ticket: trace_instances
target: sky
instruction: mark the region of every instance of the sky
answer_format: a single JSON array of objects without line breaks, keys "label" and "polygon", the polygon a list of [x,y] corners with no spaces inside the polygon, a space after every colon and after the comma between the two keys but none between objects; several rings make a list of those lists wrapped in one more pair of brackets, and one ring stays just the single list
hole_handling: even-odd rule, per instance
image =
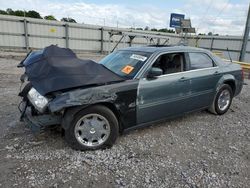
[{"label": "sky", "polygon": [[139,27],[144,28],[147,26],[150,28],[169,28],[170,13],[178,13],[185,14],[185,18],[191,18],[192,26],[196,28],[196,33],[206,33],[211,32],[215,34],[217,33],[221,35],[243,35],[249,4],[249,0],[176,0],[172,1],[168,0],[126,0],[121,1],[117,0],[11,0],[13,1],[0,0],[0,9],[12,8],[14,10],[18,9],[25,10],[37,10],[42,16],[53,15],[59,20],[63,17],[72,17],[79,23],[110,26],[117,27]]}]

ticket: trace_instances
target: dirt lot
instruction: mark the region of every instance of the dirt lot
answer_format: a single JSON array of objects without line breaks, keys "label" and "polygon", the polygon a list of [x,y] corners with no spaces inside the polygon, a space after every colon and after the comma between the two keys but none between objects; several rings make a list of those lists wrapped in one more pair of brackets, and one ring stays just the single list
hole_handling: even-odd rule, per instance
[{"label": "dirt lot", "polygon": [[[22,71],[16,68],[19,61],[10,56],[7,58],[0,58],[0,166],[0,187],[250,187],[250,80],[246,81],[242,94],[234,99],[232,106],[228,113],[222,116],[215,116],[204,111],[196,113],[177,119],[122,135],[111,149],[85,152],[74,151],[65,143],[59,131],[49,131],[41,135],[35,136],[26,128],[24,124],[19,122],[19,114],[17,107],[19,100],[17,96],[19,89],[19,77]],[[95,60],[100,57],[90,56]]]}]

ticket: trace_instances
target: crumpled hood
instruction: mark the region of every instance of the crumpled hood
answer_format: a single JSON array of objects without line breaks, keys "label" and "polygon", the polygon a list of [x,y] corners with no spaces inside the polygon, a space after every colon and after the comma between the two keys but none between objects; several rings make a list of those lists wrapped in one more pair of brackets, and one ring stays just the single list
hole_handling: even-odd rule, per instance
[{"label": "crumpled hood", "polygon": [[32,85],[40,94],[45,95],[51,92],[67,89],[85,86],[99,84],[106,84],[111,82],[115,82],[124,81],[124,79],[116,74],[112,72],[102,65],[95,62],[91,60],[84,60],[78,59],[72,50],[65,48],[60,48],[54,45],[50,45],[52,46],[47,47],[40,51],[32,52],[19,64],[25,67],[25,72],[28,78]]}]

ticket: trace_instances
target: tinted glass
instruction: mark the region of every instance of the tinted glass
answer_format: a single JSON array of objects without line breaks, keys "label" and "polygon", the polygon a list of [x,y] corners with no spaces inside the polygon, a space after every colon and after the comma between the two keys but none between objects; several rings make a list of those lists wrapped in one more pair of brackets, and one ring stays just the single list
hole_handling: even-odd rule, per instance
[{"label": "tinted glass", "polygon": [[126,51],[117,51],[110,54],[100,61],[99,63],[103,65],[110,70],[115,73],[125,78],[132,79],[140,69],[145,63],[151,54],[151,53],[144,52]]},{"label": "tinted glass", "polygon": [[190,70],[200,69],[205,68],[213,67],[213,60],[207,55],[203,53],[189,53],[190,61]]}]

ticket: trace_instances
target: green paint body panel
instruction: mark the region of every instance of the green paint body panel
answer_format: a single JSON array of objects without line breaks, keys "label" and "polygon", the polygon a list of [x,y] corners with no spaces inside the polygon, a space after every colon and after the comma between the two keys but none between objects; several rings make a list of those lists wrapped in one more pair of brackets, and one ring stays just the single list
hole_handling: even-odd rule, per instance
[{"label": "green paint body panel", "polygon": [[[215,64],[214,67],[201,69],[191,70],[159,76],[153,79],[149,79],[145,76],[148,70],[156,58],[150,60],[153,62],[146,62],[151,65],[144,69],[144,73],[142,73],[139,81],[137,103],[137,125],[147,124],[153,122],[174,117],[190,112],[210,107],[213,103],[217,90],[221,85],[227,81],[232,81],[235,85],[235,95],[239,94],[242,88],[243,83],[240,66],[232,63],[226,64],[213,56],[210,52],[206,50],[190,48],[191,49],[185,48],[185,50],[180,50],[166,51],[165,53],[181,52],[187,53],[191,52],[204,53],[208,55],[212,59]],[[162,55],[165,52],[161,51],[161,53],[156,54],[155,57]],[[188,64],[189,60],[185,62]]]},{"label": "green paint body panel", "polygon": [[144,123],[150,121],[154,121],[158,119],[162,119],[169,116],[174,116],[178,114],[181,114],[208,106],[212,104],[216,90],[216,85],[220,78],[221,74],[215,75],[214,74],[218,67],[213,68],[200,71],[193,71],[161,76],[158,78],[153,80],[149,80],[145,78],[140,80],[139,84],[138,107],[137,114],[138,112],[138,123]]}]

